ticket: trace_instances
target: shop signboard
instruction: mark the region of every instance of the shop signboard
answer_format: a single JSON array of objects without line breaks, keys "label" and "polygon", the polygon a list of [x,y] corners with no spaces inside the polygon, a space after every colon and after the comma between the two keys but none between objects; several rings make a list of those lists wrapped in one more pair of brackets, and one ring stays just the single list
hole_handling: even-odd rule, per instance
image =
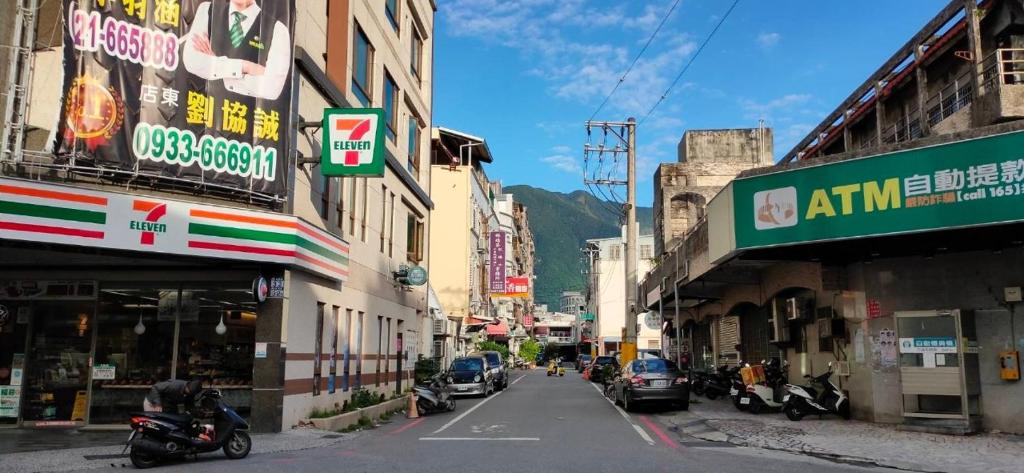
[{"label": "shop signboard", "polygon": [[62,105],[54,149],[59,158],[70,155],[105,166],[280,196],[287,194],[286,177],[292,112],[291,86],[295,0],[253,2],[242,11],[233,11],[234,2],[202,0],[64,0]]},{"label": "shop signboard", "polygon": [[1024,132],[1010,133],[785,171],[735,180],[733,186],[736,248],[743,249],[882,235],[921,232],[952,228],[994,224],[1024,220]]},{"label": "shop signboard", "polygon": [[491,293],[501,294],[506,292],[506,269],[505,265],[506,253],[506,232],[495,231],[490,233],[489,244],[489,289]]},{"label": "shop signboard", "polygon": [[951,336],[946,337],[927,337],[899,338],[899,349],[900,353],[956,353],[957,349],[956,338]]},{"label": "shop signboard", "polygon": [[92,380],[112,380],[116,379],[116,367],[112,364],[97,364],[93,366],[92,375]]},{"label": "shop signboard", "polygon": [[21,386],[10,385],[12,386],[2,385],[0,388],[0,418],[16,418],[19,416],[21,393]]},{"label": "shop signboard", "polygon": [[0,209],[6,217],[0,224],[0,239],[9,239],[177,255],[198,256],[290,265],[337,280],[347,280],[349,247],[345,241],[295,216],[199,204],[189,202],[100,191],[21,180],[0,178]]},{"label": "shop signboard", "polygon": [[254,358],[259,359],[263,359],[267,358],[267,354],[268,344],[267,342],[256,342],[254,352]]},{"label": "shop signboard", "polygon": [[383,177],[385,167],[385,118],[383,109],[377,108],[349,109],[345,108],[324,109],[322,129],[323,133],[321,156],[321,173],[325,176],[344,176]]},{"label": "shop signboard", "polygon": [[506,278],[505,292],[501,294],[503,297],[518,298],[529,298],[529,277],[525,276],[512,276]]}]

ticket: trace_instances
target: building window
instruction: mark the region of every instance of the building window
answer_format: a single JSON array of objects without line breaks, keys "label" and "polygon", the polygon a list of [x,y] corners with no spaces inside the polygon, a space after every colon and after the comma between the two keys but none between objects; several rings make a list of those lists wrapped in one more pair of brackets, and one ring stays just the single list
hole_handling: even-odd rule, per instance
[{"label": "building window", "polygon": [[365,107],[369,107],[372,88],[372,71],[374,50],[367,37],[357,23],[354,31],[353,42],[352,91],[358,101]]},{"label": "building window", "polygon": [[421,219],[410,209],[407,218],[407,257],[408,261],[419,264],[423,258],[423,249],[424,225]]},{"label": "building window", "polygon": [[335,393],[336,389],[337,362],[338,358],[338,346],[340,319],[340,307],[333,305],[331,319],[331,353],[329,359],[329,370],[328,391],[329,395]]},{"label": "building window", "polygon": [[318,209],[320,217],[325,220],[329,220],[330,192],[330,177],[321,174],[318,176],[319,186],[318,191],[320,194],[320,199]]},{"label": "building window", "polygon": [[362,207],[361,232],[361,241],[365,243],[366,242],[368,219],[368,179],[363,177],[362,182],[362,193],[361,191]]},{"label": "building window", "polygon": [[321,374],[321,364],[324,318],[325,304],[322,302],[317,302],[317,312],[315,322],[313,361],[313,390],[312,394],[316,396],[320,394]]},{"label": "building window", "polygon": [[385,0],[385,12],[388,20],[395,32],[399,32],[398,0]]},{"label": "building window", "polygon": [[394,257],[393,251],[394,241],[394,228],[395,224],[394,220],[396,195],[392,192],[390,195],[390,205],[388,209],[389,213],[388,220],[388,236],[387,240],[388,244],[388,251],[387,253],[389,257]]},{"label": "building window", "polygon": [[398,107],[398,89],[392,77],[385,72],[383,105],[385,114],[385,118],[387,126],[386,131],[387,136],[390,141],[395,142],[396,138]]},{"label": "building window", "polygon": [[610,252],[609,259],[615,261],[621,260],[621,245],[612,245],[610,248]]},{"label": "building window", "polygon": [[345,233],[345,180],[340,177],[337,179],[338,185],[338,201],[334,208],[335,217],[338,221],[334,222],[338,225],[338,233]]},{"label": "building window", "polygon": [[410,114],[408,121],[407,168],[414,179],[418,179],[419,175],[420,158],[419,153],[420,128],[418,119]]},{"label": "building window", "polygon": [[383,316],[378,316],[378,342],[376,362],[375,379],[375,386],[380,386],[381,363],[383,344]]},{"label": "building window", "polygon": [[380,253],[385,253],[385,245],[388,217],[388,203],[387,199],[388,195],[388,191],[386,186],[382,185],[382,201],[381,223],[379,237],[380,244],[379,249]]},{"label": "building window", "polygon": [[344,321],[340,337],[344,340],[342,355],[342,371],[343,371],[341,384],[343,391],[349,391],[350,381],[351,345],[351,336],[352,310],[346,308]]},{"label": "building window", "polygon": [[639,250],[639,255],[640,259],[652,259],[652,245],[640,245]]},{"label": "building window", "polygon": [[356,367],[355,379],[353,385],[355,389],[359,389],[362,385],[362,378],[363,336],[363,327],[365,317],[365,313],[359,310],[356,322],[356,329],[354,338],[355,348],[355,354],[354,358]]},{"label": "building window", "polygon": [[384,380],[386,386],[390,381],[390,363],[391,321],[392,320],[389,316],[386,320],[387,333],[385,338],[386,342],[386,347],[384,353],[384,363],[385,367],[384,372],[385,373]]},{"label": "building window", "polygon": [[349,208],[348,212],[350,224],[349,229],[349,234],[354,237],[355,236],[356,220],[356,211],[357,187],[355,177],[350,181],[348,198],[349,204]]},{"label": "building window", "polygon": [[412,32],[410,55],[410,70],[412,74],[416,79],[418,83],[422,83],[421,73],[422,61],[423,41],[418,32],[415,28],[412,28],[413,34]]}]

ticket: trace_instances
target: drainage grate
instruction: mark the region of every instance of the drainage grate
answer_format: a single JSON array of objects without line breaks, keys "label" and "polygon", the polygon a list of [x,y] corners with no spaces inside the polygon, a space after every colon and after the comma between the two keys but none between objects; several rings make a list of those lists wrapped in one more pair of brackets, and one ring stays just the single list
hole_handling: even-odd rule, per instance
[{"label": "drainage grate", "polygon": [[103,460],[123,458],[128,458],[128,454],[103,454],[99,455],[84,455],[84,459],[89,460]]}]

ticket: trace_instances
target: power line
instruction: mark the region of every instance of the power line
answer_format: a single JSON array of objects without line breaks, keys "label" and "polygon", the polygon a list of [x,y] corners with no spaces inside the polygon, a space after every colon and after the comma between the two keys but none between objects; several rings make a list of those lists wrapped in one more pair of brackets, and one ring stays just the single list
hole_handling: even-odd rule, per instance
[{"label": "power line", "polygon": [[627,76],[638,61],[648,48],[662,27],[678,5],[681,0],[676,0],[668,11],[664,16],[659,24],[648,39],[643,47],[635,57],[612,89],[591,116],[590,120],[594,119],[596,115],[600,112],[624,81]]},{"label": "power line", "polygon": [[647,114],[638,122],[642,124],[653,112],[658,105],[663,102],[672,89],[678,82],[682,76],[694,62],[738,4],[740,0],[735,0],[697,50],[659,99],[650,109]]}]

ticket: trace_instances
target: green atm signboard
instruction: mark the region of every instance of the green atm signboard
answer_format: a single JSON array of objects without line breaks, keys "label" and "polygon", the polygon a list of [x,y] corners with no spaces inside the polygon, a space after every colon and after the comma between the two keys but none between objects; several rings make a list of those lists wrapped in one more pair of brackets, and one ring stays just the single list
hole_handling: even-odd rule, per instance
[{"label": "green atm signboard", "polygon": [[384,149],[384,133],[385,121],[383,109],[335,109],[325,109],[323,120],[323,139],[321,155],[321,171],[324,176],[352,176],[379,177],[384,175],[385,162]]},{"label": "green atm signboard", "polygon": [[1004,134],[735,180],[733,186],[736,247],[742,249],[891,234],[910,233],[1024,220],[1024,131]]}]

